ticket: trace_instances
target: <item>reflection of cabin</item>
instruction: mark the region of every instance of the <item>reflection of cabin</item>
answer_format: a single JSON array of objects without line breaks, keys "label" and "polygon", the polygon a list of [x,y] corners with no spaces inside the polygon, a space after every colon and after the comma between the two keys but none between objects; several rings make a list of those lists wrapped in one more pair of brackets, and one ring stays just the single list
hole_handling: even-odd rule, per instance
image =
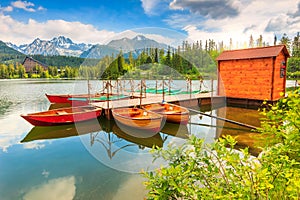
[{"label": "reflection of cabin", "polygon": [[25,67],[26,73],[31,72],[33,72],[33,68],[37,66],[41,66],[44,70],[47,70],[48,66],[45,64],[41,62],[36,60],[31,57],[26,56],[22,64]]},{"label": "reflection of cabin", "polygon": [[226,51],[222,52],[217,59],[218,63],[218,95],[234,98],[261,100],[268,100],[275,101],[280,98],[280,93],[285,92],[286,76],[286,65],[289,54],[287,48],[283,45],[278,45],[276,46],[263,47]]}]

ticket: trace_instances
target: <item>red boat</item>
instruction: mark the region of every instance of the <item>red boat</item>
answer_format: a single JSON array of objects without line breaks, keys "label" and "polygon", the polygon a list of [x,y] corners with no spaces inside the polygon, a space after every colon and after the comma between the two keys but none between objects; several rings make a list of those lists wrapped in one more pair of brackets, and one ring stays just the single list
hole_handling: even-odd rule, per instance
[{"label": "red boat", "polygon": [[59,94],[55,94],[49,95],[51,94],[45,94],[48,99],[51,103],[68,103],[72,105],[73,106],[79,106],[88,105],[90,101],[95,102],[100,102],[110,100],[115,100],[119,99],[130,98],[129,96],[124,95],[110,94],[102,93],[98,93],[96,94],[89,94],[91,95],[85,94],[65,94],[67,95]]},{"label": "red boat", "polygon": [[55,109],[47,111],[22,115],[20,116],[22,117],[30,123],[35,126],[53,126],[58,125],[69,124],[77,122],[85,121],[98,118],[101,114],[102,112],[102,108],[95,107],[91,106],[82,106],[78,107],[74,107]]},{"label": "red boat", "polygon": [[[86,98],[86,99],[90,98],[103,97],[107,97],[107,94],[105,93],[98,93],[96,94],[63,94],[45,94],[46,96],[50,102],[51,103],[70,103],[73,102],[69,99],[72,98]],[[108,94],[108,96],[115,96],[115,94]]]}]

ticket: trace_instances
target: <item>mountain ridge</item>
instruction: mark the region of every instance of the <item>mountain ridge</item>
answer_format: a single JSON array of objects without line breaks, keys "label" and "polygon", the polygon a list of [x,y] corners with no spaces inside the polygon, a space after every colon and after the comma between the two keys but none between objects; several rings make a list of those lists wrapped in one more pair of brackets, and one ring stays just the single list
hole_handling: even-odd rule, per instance
[{"label": "mountain ridge", "polygon": [[36,38],[32,43],[28,44],[19,45],[19,46],[13,44],[9,42],[5,43],[8,44],[6,45],[24,54],[29,55],[43,55],[47,56],[56,55],[70,56],[79,57],[81,53],[87,50],[93,46],[90,44],[79,43],[74,43],[71,39],[64,36],[57,36],[59,37],[55,37],[50,40],[41,40],[40,38]]},{"label": "mountain ridge", "polygon": [[135,52],[140,52],[141,49],[150,48],[162,48],[167,49],[168,45],[164,44],[148,38],[142,35],[138,35],[131,39],[126,37],[119,39],[111,40],[109,43],[100,45],[99,43],[95,45],[82,43],[75,43],[69,38],[62,36],[55,37],[50,40],[41,40],[40,38],[36,38],[32,43],[28,44],[23,44],[18,46],[9,42],[6,43],[7,46],[16,50],[26,55],[41,55],[50,56],[54,55],[71,56],[83,58],[93,58],[100,59],[108,55],[117,54],[121,51],[125,54],[130,51]]}]

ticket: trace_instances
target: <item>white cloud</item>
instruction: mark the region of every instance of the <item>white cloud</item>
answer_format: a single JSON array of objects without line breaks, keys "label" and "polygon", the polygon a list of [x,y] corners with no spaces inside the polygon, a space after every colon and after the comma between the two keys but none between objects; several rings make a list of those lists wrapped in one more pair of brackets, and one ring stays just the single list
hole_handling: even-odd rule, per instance
[{"label": "white cloud", "polygon": [[44,7],[40,6],[37,8],[35,8],[35,4],[31,2],[24,1],[18,0],[19,1],[15,1],[11,3],[11,5],[5,7],[1,7],[0,5],[0,12],[12,12],[14,9],[15,8],[24,10],[28,12],[33,12],[47,10]]},{"label": "white cloud", "polygon": [[2,7],[0,5],[0,11],[3,12],[12,12],[13,11],[13,7],[12,6]]},{"label": "white cloud", "polygon": [[45,147],[46,146],[45,141],[36,141],[38,142],[24,143],[23,145],[24,149],[41,149]]},{"label": "white cloud", "polygon": [[145,13],[146,14],[150,16],[156,15],[160,15],[161,14],[168,9],[168,5],[170,1],[171,0],[141,0],[143,9],[144,9]]},{"label": "white cloud", "polygon": [[34,6],[34,4],[30,2],[18,0],[19,1],[12,2],[11,5],[16,8],[22,9],[29,12],[33,12],[37,11],[33,8]]},{"label": "white cloud", "polygon": [[113,200],[120,200],[120,199],[124,200],[141,199],[145,199],[147,192],[147,191],[144,185],[143,184],[146,180],[146,179],[138,175],[136,176],[132,176],[124,183],[120,186],[114,195],[112,199]]},{"label": "white cloud", "polygon": [[161,1],[159,0],[141,0],[142,4],[142,6],[144,10],[147,15],[151,15],[155,13],[155,9],[157,6],[157,4]]},{"label": "white cloud", "polygon": [[0,14],[0,33],[1,37],[0,40],[7,42],[11,42],[15,44],[21,44],[28,43],[32,42],[35,38],[47,39],[47,40],[60,35],[63,35],[70,38],[75,42],[96,43],[102,43],[107,37],[112,37],[115,33],[110,31],[104,30],[100,30],[96,29],[93,25],[89,24],[85,24],[76,21],[72,22],[61,20],[50,20],[43,22],[39,22],[30,18],[26,23],[13,19],[11,16],[7,15]]},{"label": "white cloud", "polygon": [[2,127],[0,130],[0,149],[4,152],[8,152],[10,147],[11,147],[16,144],[18,144],[24,134],[24,133],[28,132],[30,128],[26,122],[20,117],[19,118],[19,114],[14,114],[16,115],[6,115],[6,117],[5,118],[0,120],[0,127]]},{"label": "white cloud", "polygon": [[41,6],[40,6],[36,9],[39,11],[47,10],[43,7]]},{"label": "white cloud", "polygon": [[[237,47],[240,48],[245,46],[245,43],[249,43],[249,39],[251,34],[255,40],[261,35],[263,36],[263,40],[267,42],[271,45],[274,39],[274,34],[280,35],[286,32],[290,38],[295,35],[299,30],[300,26],[299,18],[295,18],[291,13],[296,13],[299,4],[293,0],[281,1],[265,0],[267,1],[247,1],[243,4],[232,1],[231,5],[236,8],[240,12],[236,16],[220,18],[216,17],[207,17],[207,15],[202,15],[195,11],[187,14],[175,14],[164,20],[173,27],[181,28],[187,32],[191,40],[200,40],[213,39],[216,41],[224,41],[224,43],[228,45],[231,37],[233,41],[233,48]],[[180,6],[181,9],[188,9],[182,6],[187,5],[191,7],[191,1],[179,0],[175,5]],[[182,4],[178,4],[179,1]]]},{"label": "white cloud", "polygon": [[51,200],[55,199],[58,200],[70,200],[74,198],[76,191],[75,181],[75,177],[73,176],[69,176],[71,177],[64,177],[50,180],[47,182],[38,186],[33,188],[26,193],[23,198],[25,200],[41,200],[39,199],[47,200]]}]

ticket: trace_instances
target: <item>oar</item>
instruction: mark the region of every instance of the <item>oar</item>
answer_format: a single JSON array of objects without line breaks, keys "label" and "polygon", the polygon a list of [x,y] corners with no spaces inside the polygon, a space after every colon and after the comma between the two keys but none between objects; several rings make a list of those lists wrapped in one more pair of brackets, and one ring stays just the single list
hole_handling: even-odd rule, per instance
[{"label": "oar", "polygon": [[241,126],[247,127],[252,129],[256,129],[259,128],[248,124],[243,123],[228,119],[220,117],[215,116],[208,114],[207,114],[203,112],[188,108],[187,109],[192,112],[193,112],[206,116],[213,118],[214,118],[228,122],[234,124]]},{"label": "oar", "polygon": [[[248,134],[249,130],[249,129],[238,128],[230,127],[220,126],[212,125],[201,123],[188,122],[188,124],[202,126],[210,127],[219,128],[231,130],[241,131],[243,132],[247,132]],[[255,133],[254,131],[253,133]]]}]

